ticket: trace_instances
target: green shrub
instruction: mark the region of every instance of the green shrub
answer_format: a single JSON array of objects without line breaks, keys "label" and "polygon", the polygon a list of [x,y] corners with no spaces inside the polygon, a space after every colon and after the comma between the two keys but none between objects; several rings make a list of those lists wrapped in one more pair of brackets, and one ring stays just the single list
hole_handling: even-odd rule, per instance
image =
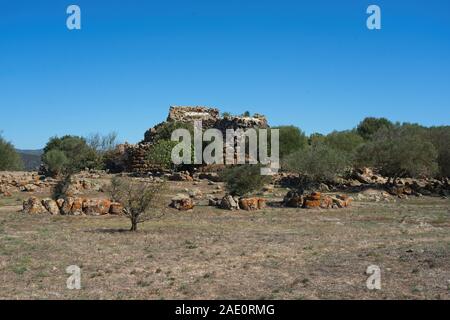
[{"label": "green shrub", "polygon": [[48,172],[53,176],[56,176],[62,173],[66,168],[69,162],[69,160],[63,151],[55,149],[53,149],[43,154],[43,159],[42,159],[45,164],[46,164]]},{"label": "green shrub", "polygon": [[283,163],[283,167],[288,170],[308,177],[310,181],[318,182],[331,180],[343,173],[350,163],[348,157],[342,152],[336,150],[325,143],[321,142],[313,143],[313,144],[304,150],[297,151],[296,153],[290,155]]},{"label": "green shrub", "polygon": [[0,170],[8,171],[21,170],[23,169],[23,164],[22,160],[20,156],[16,151],[13,145],[5,140],[0,136]]},{"label": "green shrub", "polygon": [[221,173],[221,177],[225,183],[226,188],[229,193],[234,196],[244,196],[250,194],[255,191],[259,190],[266,184],[270,182],[271,178],[270,176],[261,175],[261,166],[257,165],[239,165],[241,166],[228,167]]}]

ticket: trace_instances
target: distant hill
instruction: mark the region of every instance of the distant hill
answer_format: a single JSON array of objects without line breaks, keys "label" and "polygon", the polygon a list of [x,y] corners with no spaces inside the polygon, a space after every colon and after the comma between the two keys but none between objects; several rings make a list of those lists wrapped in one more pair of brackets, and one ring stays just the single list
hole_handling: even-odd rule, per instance
[{"label": "distant hill", "polygon": [[43,150],[24,150],[16,149],[16,150],[19,154],[21,157],[24,164],[24,170],[29,171],[34,171],[38,170],[41,163],[41,157],[43,153]]}]

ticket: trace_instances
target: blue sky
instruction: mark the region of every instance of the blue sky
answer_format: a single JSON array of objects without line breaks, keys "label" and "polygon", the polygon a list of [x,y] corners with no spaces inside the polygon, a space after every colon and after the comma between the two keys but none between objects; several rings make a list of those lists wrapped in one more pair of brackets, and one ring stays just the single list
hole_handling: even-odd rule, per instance
[{"label": "blue sky", "polygon": [[[266,114],[272,125],[295,124],[308,133],[350,129],[366,116],[383,116],[395,121],[417,122],[426,125],[450,125],[450,2],[446,0],[392,1],[371,0],[313,1],[178,0],[166,1],[91,1],[80,0],[26,1],[0,1],[0,129],[6,139],[11,141],[19,148],[41,148],[52,135],[118,132],[121,141],[138,142],[143,138],[144,130],[166,119],[169,105],[212,105],[230,113],[241,113],[246,110]],[[66,7],[71,4],[80,5],[82,13],[82,30],[70,32],[66,27]],[[382,31],[371,31],[366,28],[366,8],[371,4],[380,5],[382,12]]]}]

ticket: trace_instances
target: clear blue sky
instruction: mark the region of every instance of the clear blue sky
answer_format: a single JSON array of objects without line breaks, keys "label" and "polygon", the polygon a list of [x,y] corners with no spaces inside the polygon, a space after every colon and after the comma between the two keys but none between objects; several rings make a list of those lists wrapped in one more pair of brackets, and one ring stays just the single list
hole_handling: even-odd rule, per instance
[{"label": "clear blue sky", "polygon": [[[224,112],[240,113],[246,110],[266,114],[272,125],[295,124],[308,133],[350,129],[366,116],[383,116],[395,121],[417,122],[426,125],[450,125],[450,0],[391,1],[369,0],[316,1],[212,0],[133,1],[51,0],[29,1],[15,0],[0,2],[0,128],[4,137],[20,148],[41,148],[52,135],[118,132],[122,141],[137,142],[143,138],[144,130],[166,119],[169,105],[203,105],[219,107]],[[376,3],[382,8],[382,31],[369,31],[366,27],[366,7]],[[82,9],[82,31],[69,31],[66,27],[66,7],[77,3]]]}]

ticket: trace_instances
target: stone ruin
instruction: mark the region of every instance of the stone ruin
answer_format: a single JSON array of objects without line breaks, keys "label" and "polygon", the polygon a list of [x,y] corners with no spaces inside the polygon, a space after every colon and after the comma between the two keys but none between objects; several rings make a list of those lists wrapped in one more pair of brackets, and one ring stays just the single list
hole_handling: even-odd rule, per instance
[{"label": "stone ruin", "polygon": [[136,144],[128,144],[120,145],[118,149],[121,156],[122,165],[124,171],[135,173],[146,173],[152,171],[159,171],[160,168],[154,166],[147,161],[146,157],[152,145],[156,142],[155,135],[159,127],[171,122],[192,123],[198,120],[202,120],[202,125],[204,130],[212,128],[218,129],[225,133],[226,129],[234,129],[265,128],[269,128],[267,120],[263,115],[256,114],[253,116],[229,116],[221,117],[218,109],[200,106],[170,106],[169,113],[167,120],[149,129],[144,136],[144,140]]}]

